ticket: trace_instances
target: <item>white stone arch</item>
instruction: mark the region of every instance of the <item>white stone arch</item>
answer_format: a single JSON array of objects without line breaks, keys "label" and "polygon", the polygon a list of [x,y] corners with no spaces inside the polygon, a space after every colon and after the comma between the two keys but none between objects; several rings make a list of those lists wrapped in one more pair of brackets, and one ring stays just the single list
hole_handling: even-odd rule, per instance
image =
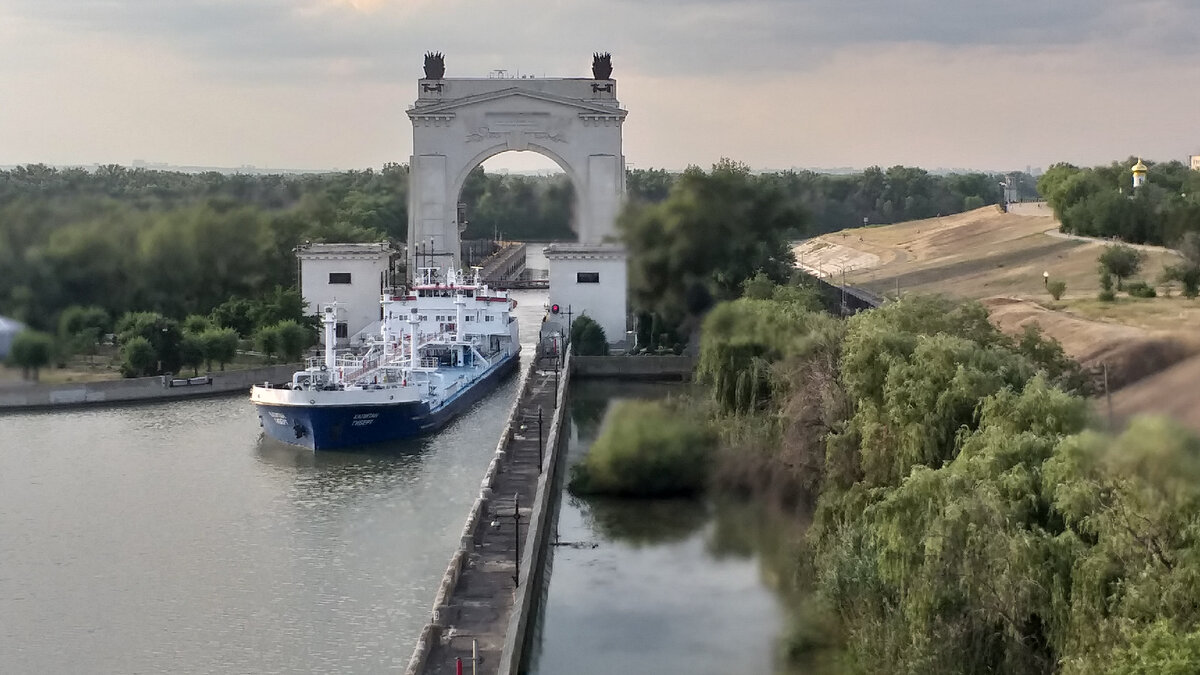
[{"label": "white stone arch", "polygon": [[594,245],[616,239],[615,220],[625,195],[625,165],[622,147],[622,125],[627,112],[619,107],[615,81],[578,78],[456,78],[419,80],[418,100],[406,111],[413,124],[413,154],[410,158],[409,224],[409,269],[415,269],[418,252],[438,256],[430,261],[437,266],[460,265],[460,244],[456,205],[468,173],[489,157],[508,151],[533,151],[548,157],[562,167],[575,187],[575,222],[579,245]]}]

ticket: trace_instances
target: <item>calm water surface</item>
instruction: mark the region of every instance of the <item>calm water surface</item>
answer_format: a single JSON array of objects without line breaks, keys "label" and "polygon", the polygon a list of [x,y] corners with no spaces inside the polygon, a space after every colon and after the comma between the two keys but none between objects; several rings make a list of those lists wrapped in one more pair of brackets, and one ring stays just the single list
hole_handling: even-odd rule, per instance
[{"label": "calm water surface", "polygon": [[[730,502],[708,503],[684,500],[648,501],[574,498],[562,490],[557,523],[558,546],[552,547],[529,659],[529,672],[538,675],[636,673],[687,673],[691,675],[765,675],[790,672],[776,664],[776,642],[788,619],[782,594],[788,590],[775,573],[787,551],[788,524],[767,518],[751,507]],[[572,384],[567,464],[578,462],[596,438],[612,402],[630,398],[658,398],[682,390],[677,386],[635,386],[583,381]]]},{"label": "calm water surface", "polygon": [[[0,673],[205,673],[394,672],[405,667],[495,445],[518,384],[513,378],[434,438],[374,448],[368,453],[315,453],[263,439],[253,407],[244,396],[155,405],[0,416]],[[517,292],[523,343],[532,344],[543,310],[544,292]]]}]

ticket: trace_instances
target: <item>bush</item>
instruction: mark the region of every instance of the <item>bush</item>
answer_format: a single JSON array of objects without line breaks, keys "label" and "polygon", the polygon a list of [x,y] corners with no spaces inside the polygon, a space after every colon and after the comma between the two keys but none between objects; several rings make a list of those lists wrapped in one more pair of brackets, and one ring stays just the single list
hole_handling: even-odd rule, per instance
[{"label": "bush", "polygon": [[1137,281],[1126,284],[1125,289],[1128,294],[1132,297],[1141,298],[1154,298],[1157,294],[1155,288],[1142,281]]},{"label": "bush", "polygon": [[1060,300],[1067,287],[1066,283],[1061,280],[1055,280],[1048,282],[1047,287],[1049,293],[1053,299],[1057,301]]},{"label": "bush", "polygon": [[1116,298],[1115,293],[1111,290],[1102,290],[1097,295],[1098,299],[1105,302],[1113,302]]},{"label": "bush", "polygon": [[275,324],[271,328],[275,331],[278,337],[278,348],[283,358],[290,362],[298,361],[306,349],[315,343],[315,332],[292,319],[286,319]]},{"label": "bush", "polygon": [[572,323],[570,334],[572,353],[581,356],[602,356],[608,354],[608,342],[603,328],[596,322],[586,315],[582,315]]},{"label": "bush", "polygon": [[219,363],[223,372],[225,365],[233,360],[236,355],[238,343],[238,334],[233,328],[212,328],[198,336],[202,344],[208,370],[212,371],[212,362],[215,361]]},{"label": "bush", "polygon": [[47,334],[30,330],[25,330],[18,334],[12,342],[9,357],[10,362],[14,365],[22,368],[24,379],[38,380],[39,374],[39,369],[49,364],[54,350],[53,338]]},{"label": "bush", "polygon": [[157,361],[157,355],[154,347],[147,338],[137,335],[124,341],[121,349],[122,359],[121,371],[125,377],[139,377],[151,374]]},{"label": "bush", "polygon": [[569,489],[573,494],[607,495],[633,497],[659,497],[695,495],[703,491],[707,483],[716,436],[702,420],[693,419],[673,404],[666,402],[622,402],[614,408],[607,427],[581,462],[572,467]]},{"label": "bush", "polygon": [[272,362],[274,355],[280,351],[280,337],[278,329],[274,326],[267,326],[259,329],[254,335],[255,344],[267,359],[268,363]]},{"label": "bush", "polygon": [[198,366],[205,362],[204,344],[200,335],[192,332],[188,332],[183,335],[179,346],[181,366],[193,368],[193,376],[198,375]]}]

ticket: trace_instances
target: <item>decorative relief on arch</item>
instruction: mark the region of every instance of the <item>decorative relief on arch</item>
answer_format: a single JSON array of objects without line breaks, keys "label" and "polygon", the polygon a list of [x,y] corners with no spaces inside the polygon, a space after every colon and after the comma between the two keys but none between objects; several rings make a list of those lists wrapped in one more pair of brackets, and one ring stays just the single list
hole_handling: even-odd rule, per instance
[{"label": "decorative relief on arch", "polygon": [[510,146],[514,140],[520,145],[528,138],[544,139],[562,143],[569,142],[566,135],[570,123],[569,119],[546,112],[488,112],[483,115],[482,120],[478,115],[464,116],[463,120],[467,131],[466,142],[476,142],[488,139],[510,138]]}]

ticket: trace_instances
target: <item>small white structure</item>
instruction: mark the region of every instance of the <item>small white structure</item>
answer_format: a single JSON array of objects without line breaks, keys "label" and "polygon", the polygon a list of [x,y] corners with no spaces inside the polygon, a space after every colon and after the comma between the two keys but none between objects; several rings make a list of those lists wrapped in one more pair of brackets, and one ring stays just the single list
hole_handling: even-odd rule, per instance
[{"label": "small white structure", "polygon": [[0,359],[7,358],[10,352],[12,343],[16,336],[25,329],[24,325],[12,319],[6,317],[0,316]]},{"label": "small white structure", "polygon": [[388,283],[394,251],[387,242],[373,243],[312,243],[297,247],[296,252],[300,270],[300,290],[307,304],[307,314],[320,314],[321,308],[336,301],[339,312],[337,319],[336,332],[338,346],[347,346],[355,336],[365,331],[377,332],[381,317],[381,296]]},{"label": "small white structure", "polygon": [[1191,170],[1196,171],[1200,171],[1200,154],[1189,156],[1189,161]]},{"label": "small white structure", "polygon": [[627,256],[623,246],[616,244],[550,244],[544,251],[549,264],[549,303],[560,308],[557,320],[565,326],[567,322],[566,312],[571,311],[570,320],[585,314],[601,325],[610,344],[625,341],[628,320],[627,299],[628,292],[627,273]]},{"label": "small white structure", "polygon": [[1146,166],[1140,158],[1139,158],[1137,163],[1132,167],[1133,181],[1133,186],[1135,189],[1141,187],[1146,181],[1148,170],[1147,164]]}]

